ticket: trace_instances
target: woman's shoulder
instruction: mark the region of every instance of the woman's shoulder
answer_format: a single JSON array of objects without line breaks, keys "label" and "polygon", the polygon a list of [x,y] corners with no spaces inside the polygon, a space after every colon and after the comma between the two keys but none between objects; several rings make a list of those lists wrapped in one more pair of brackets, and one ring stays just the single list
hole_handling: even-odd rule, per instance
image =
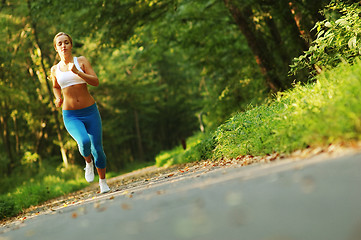
[{"label": "woman's shoulder", "polygon": [[54,65],[51,67],[51,73],[55,73],[55,72],[57,68],[58,64]]},{"label": "woman's shoulder", "polygon": [[76,57],[78,62],[82,62],[87,61],[87,58],[84,56],[79,56],[77,57]]}]

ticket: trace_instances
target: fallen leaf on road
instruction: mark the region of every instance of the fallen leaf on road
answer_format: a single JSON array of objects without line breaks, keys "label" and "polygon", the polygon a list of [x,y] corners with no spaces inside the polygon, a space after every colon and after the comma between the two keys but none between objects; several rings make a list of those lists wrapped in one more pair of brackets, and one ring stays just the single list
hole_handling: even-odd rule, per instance
[{"label": "fallen leaf on road", "polygon": [[107,208],[106,206],[101,206],[101,204],[97,202],[97,203],[94,204],[94,208],[99,212],[105,211]]},{"label": "fallen leaf on road", "polygon": [[164,194],[165,191],[163,190],[159,190],[156,192],[159,196],[160,195]]},{"label": "fallen leaf on road", "polygon": [[130,205],[126,203],[122,203],[121,207],[122,207],[123,210],[130,210],[131,208],[131,206]]},{"label": "fallen leaf on road", "polygon": [[123,195],[125,195],[129,193],[126,189],[123,193]]}]

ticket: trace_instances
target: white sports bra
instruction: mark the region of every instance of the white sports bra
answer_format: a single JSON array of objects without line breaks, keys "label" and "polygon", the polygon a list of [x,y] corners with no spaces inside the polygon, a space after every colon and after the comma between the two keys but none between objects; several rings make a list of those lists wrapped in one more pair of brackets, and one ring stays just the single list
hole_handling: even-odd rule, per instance
[{"label": "white sports bra", "polygon": [[[62,89],[73,85],[86,83],[87,82],[71,71],[62,72],[60,69],[60,61],[57,65],[56,71],[56,75],[57,81],[61,88]],[[73,60],[76,67],[79,71],[84,72],[81,68],[78,62],[76,57],[75,56]]]}]

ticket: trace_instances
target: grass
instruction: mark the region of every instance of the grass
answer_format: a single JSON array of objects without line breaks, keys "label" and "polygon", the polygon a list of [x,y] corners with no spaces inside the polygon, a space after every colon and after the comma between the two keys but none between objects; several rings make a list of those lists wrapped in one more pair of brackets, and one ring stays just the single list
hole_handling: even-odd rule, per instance
[{"label": "grass", "polygon": [[[80,167],[76,165],[71,165],[67,168],[62,167],[62,165],[56,168],[52,166],[43,166],[44,170],[38,174],[31,178],[24,176],[25,181],[19,185],[19,175],[14,179],[9,178],[1,182],[1,184],[6,185],[18,184],[18,186],[12,191],[0,195],[0,220],[10,217],[16,216],[31,206],[37,205],[49,200],[81,189],[88,185],[84,177],[84,170]],[[121,173],[107,172],[107,178],[114,177],[127,172],[152,165],[155,163],[137,163],[129,164]],[[8,191],[9,187],[4,190]]]},{"label": "grass", "polygon": [[[182,146],[180,146],[168,151],[164,151],[159,154],[156,158],[156,162],[157,166],[170,166],[174,164],[179,163],[191,162],[191,160],[185,158],[188,157],[184,154],[184,150]],[[204,138],[205,140],[205,134],[201,133],[198,133],[193,136],[187,139],[186,143],[188,150],[189,148],[193,149],[197,147],[202,141]],[[183,160],[177,158],[181,157]]]},{"label": "grass", "polygon": [[310,146],[320,146],[333,143],[360,140],[361,136],[361,106],[360,102],[361,82],[361,61],[357,60],[354,65],[348,65],[342,64],[335,68],[319,75],[315,82],[304,85],[296,85],[290,90],[280,93],[267,103],[260,106],[250,108],[246,112],[237,113],[213,132],[206,134],[198,134],[190,139],[192,146],[184,151],[179,148],[166,152],[162,152],[156,159],[156,164],[160,166],[208,159],[233,158],[243,155],[267,155],[275,152],[282,153],[287,153]]},{"label": "grass", "polygon": [[[80,167],[74,165],[67,168],[59,167],[55,169],[53,168],[48,168],[46,173],[40,173],[27,181],[16,187],[14,187],[13,191],[0,195],[0,220],[9,217],[15,216],[22,212],[25,209],[31,206],[39,204],[53,198],[78,190],[84,188],[87,184],[84,178],[83,171]],[[11,178],[6,181],[11,183],[13,181]]]}]

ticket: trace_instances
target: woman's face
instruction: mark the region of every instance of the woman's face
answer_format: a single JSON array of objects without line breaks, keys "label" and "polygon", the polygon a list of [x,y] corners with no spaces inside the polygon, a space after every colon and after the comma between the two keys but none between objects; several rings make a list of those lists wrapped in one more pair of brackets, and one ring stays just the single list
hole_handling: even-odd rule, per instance
[{"label": "woman's face", "polygon": [[72,45],[70,40],[68,36],[64,35],[61,35],[56,38],[56,51],[60,54],[61,54],[65,55],[71,53]]}]

